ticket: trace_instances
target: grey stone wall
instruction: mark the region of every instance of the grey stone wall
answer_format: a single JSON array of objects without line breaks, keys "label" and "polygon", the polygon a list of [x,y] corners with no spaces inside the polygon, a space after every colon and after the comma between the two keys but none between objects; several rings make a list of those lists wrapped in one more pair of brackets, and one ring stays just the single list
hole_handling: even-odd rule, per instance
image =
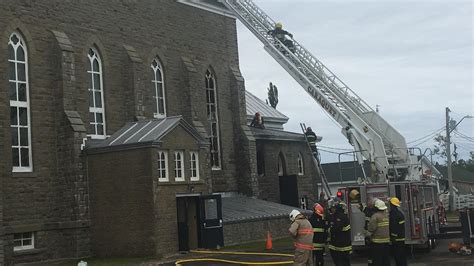
[{"label": "grey stone wall", "polygon": [[[33,160],[34,171],[30,173],[11,173],[11,141],[9,109],[7,64],[0,64],[0,125],[0,146],[2,157],[0,164],[1,191],[0,214],[0,264],[3,249],[6,255],[5,262],[31,261],[46,258],[77,257],[89,255],[88,230],[82,226],[89,222],[89,194],[84,162],[80,149],[89,121],[88,77],[87,72],[88,65],[87,52],[90,47],[95,47],[102,57],[107,134],[112,134],[128,121],[152,117],[152,91],[150,62],[155,57],[159,57],[163,66],[165,82],[168,115],[182,115],[204,132],[208,130],[205,101],[204,76],[207,69],[211,69],[216,75],[223,170],[208,172],[206,178],[212,177],[212,191],[237,191],[239,175],[250,170],[236,171],[235,147],[240,147],[235,134],[241,130],[236,128],[241,122],[235,122],[232,105],[235,96],[231,90],[235,81],[230,67],[238,68],[237,40],[235,20],[167,0],[149,1],[96,1],[92,0],[70,1],[55,0],[49,1],[27,1],[3,0],[0,9],[0,51],[7,51],[8,38],[13,31],[18,31],[23,35],[28,47]],[[23,232],[25,227],[38,233],[38,246],[30,255],[12,254],[12,239],[14,233]],[[182,57],[192,63],[195,72],[191,74],[184,65]],[[0,62],[7,62],[7,52],[0,52]],[[75,236],[70,238],[63,236],[62,231],[75,232]],[[3,236],[7,244],[1,249]],[[59,253],[53,250],[56,246],[61,247]],[[186,82],[185,75],[190,76]]]},{"label": "grey stone wall", "polygon": [[[225,246],[235,245],[242,244],[247,242],[262,241],[266,240],[267,232],[271,233],[273,239],[283,238],[289,236],[288,229],[290,225],[289,218],[285,216],[283,217],[277,217],[269,219],[264,219],[248,221],[244,221],[236,223],[226,223],[223,225],[224,235],[224,242]],[[264,242],[263,242],[262,248],[266,247]]]},{"label": "grey stone wall", "polygon": [[[278,157],[280,153],[284,155],[285,161],[286,175],[296,175],[297,177],[298,191],[299,197],[307,196],[309,200],[309,204],[313,204],[318,194],[317,187],[317,182],[319,178],[312,160],[311,154],[305,142],[272,140],[257,140],[257,149],[262,151],[265,167],[265,174],[258,177],[260,199],[268,200],[274,202],[280,202],[280,197],[278,169]],[[299,153],[303,154],[304,168],[304,175],[298,175],[298,167],[297,162]]]}]

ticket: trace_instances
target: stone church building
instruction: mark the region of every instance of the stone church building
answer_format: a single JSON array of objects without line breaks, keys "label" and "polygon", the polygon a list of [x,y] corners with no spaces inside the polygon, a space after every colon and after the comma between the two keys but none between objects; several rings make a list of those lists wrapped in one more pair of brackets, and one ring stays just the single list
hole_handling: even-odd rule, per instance
[{"label": "stone church building", "polygon": [[63,1],[1,0],[0,11],[0,156],[0,265],[14,263],[94,256],[145,256],[170,253],[199,247],[210,248],[239,241],[226,240],[222,232],[226,195],[236,195],[294,206],[308,206],[316,193],[314,172],[303,135],[277,129],[257,129],[248,127],[244,79],[239,70],[236,24],[236,18],[223,11],[221,6],[208,4],[199,7],[172,0]]}]

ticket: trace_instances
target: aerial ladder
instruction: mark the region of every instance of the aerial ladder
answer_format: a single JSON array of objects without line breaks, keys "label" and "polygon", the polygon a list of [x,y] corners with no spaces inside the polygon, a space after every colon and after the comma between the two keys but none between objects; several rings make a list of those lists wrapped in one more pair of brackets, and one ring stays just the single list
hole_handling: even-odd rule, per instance
[{"label": "aerial ladder", "polygon": [[358,162],[362,168],[364,158],[370,162],[373,170],[369,177],[364,177],[364,182],[371,183],[377,183],[386,182],[388,175],[398,181],[405,180],[420,180],[421,175],[419,166],[420,156],[414,155],[408,147],[403,136],[386,121],[318,59],[293,38],[292,41],[295,48],[290,50],[279,40],[273,37],[269,31],[274,29],[275,23],[270,17],[251,0],[216,0],[221,3],[235,16],[264,44],[264,48],[306,91],[342,128],[342,134],[346,136],[354,148]]},{"label": "aerial ladder", "polygon": [[[305,124],[300,122],[300,126],[302,130],[304,136],[309,149],[312,153],[312,159],[314,166],[315,164],[316,171],[321,180],[321,187],[322,189],[328,197],[332,197],[332,193],[323,168],[322,169],[319,153],[316,146],[314,152],[311,146],[305,133],[306,133],[307,129]],[[318,136],[315,141],[318,142]]]}]

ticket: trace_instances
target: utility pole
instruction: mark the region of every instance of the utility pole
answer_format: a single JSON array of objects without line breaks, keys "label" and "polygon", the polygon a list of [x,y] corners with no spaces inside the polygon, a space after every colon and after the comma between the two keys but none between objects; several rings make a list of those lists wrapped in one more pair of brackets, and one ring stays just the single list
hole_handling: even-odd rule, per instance
[{"label": "utility pole", "polygon": [[449,114],[450,110],[449,107],[446,107],[446,143],[447,163],[448,180],[449,192],[449,210],[452,211],[454,210],[454,192],[453,188],[452,171],[451,148],[450,150],[450,147],[451,144],[450,139],[450,131],[451,133],[450,126],[450,119]]}]

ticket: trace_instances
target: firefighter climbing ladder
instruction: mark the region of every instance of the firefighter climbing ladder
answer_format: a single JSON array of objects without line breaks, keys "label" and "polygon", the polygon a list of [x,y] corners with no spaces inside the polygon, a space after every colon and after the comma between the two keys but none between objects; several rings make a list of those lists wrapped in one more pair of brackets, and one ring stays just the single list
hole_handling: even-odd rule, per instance
[{"label": "firefighter climbing ladder", "polygon": [[[321,62],[293,38],[294,52],[290,51],[283,43],[271,36],[268,32],[274,28],[275,22],[251,0],[218,0],[223,4],[264,44],[264,48],[306,91],[336,121],[343,127],[343,134],[349,139],[355,150],[360,164],[364,157],[373,163],[378,172],[378,177],[383,177],[391,171],[395,176],[400,172],[404,174],[403,179],[410,180],[419,180],[419,176],[415,166],[417,161],[416,157],[409,154],[404,137],[389,124],[342,81]],[[383,180],[372,180],[376,182]]]},{"label": "firefighter climbing ladder", "polygon": [[[325,192],[327,197],[332,197],[332,193],[330,189],[330,187],[323,169],[321,165],[320,160],[319,153],[316,147],[316,152],[312,154],[312,160],[316,168],[318,174],[321,179],[321,186],[324,191]],[[300,126],[303,132],[304,137],[305,135],[306,142],[310,151],[312,151],[310,144],[305,134],[306,130],[306,126],[304,123],[300,123]]]}]

